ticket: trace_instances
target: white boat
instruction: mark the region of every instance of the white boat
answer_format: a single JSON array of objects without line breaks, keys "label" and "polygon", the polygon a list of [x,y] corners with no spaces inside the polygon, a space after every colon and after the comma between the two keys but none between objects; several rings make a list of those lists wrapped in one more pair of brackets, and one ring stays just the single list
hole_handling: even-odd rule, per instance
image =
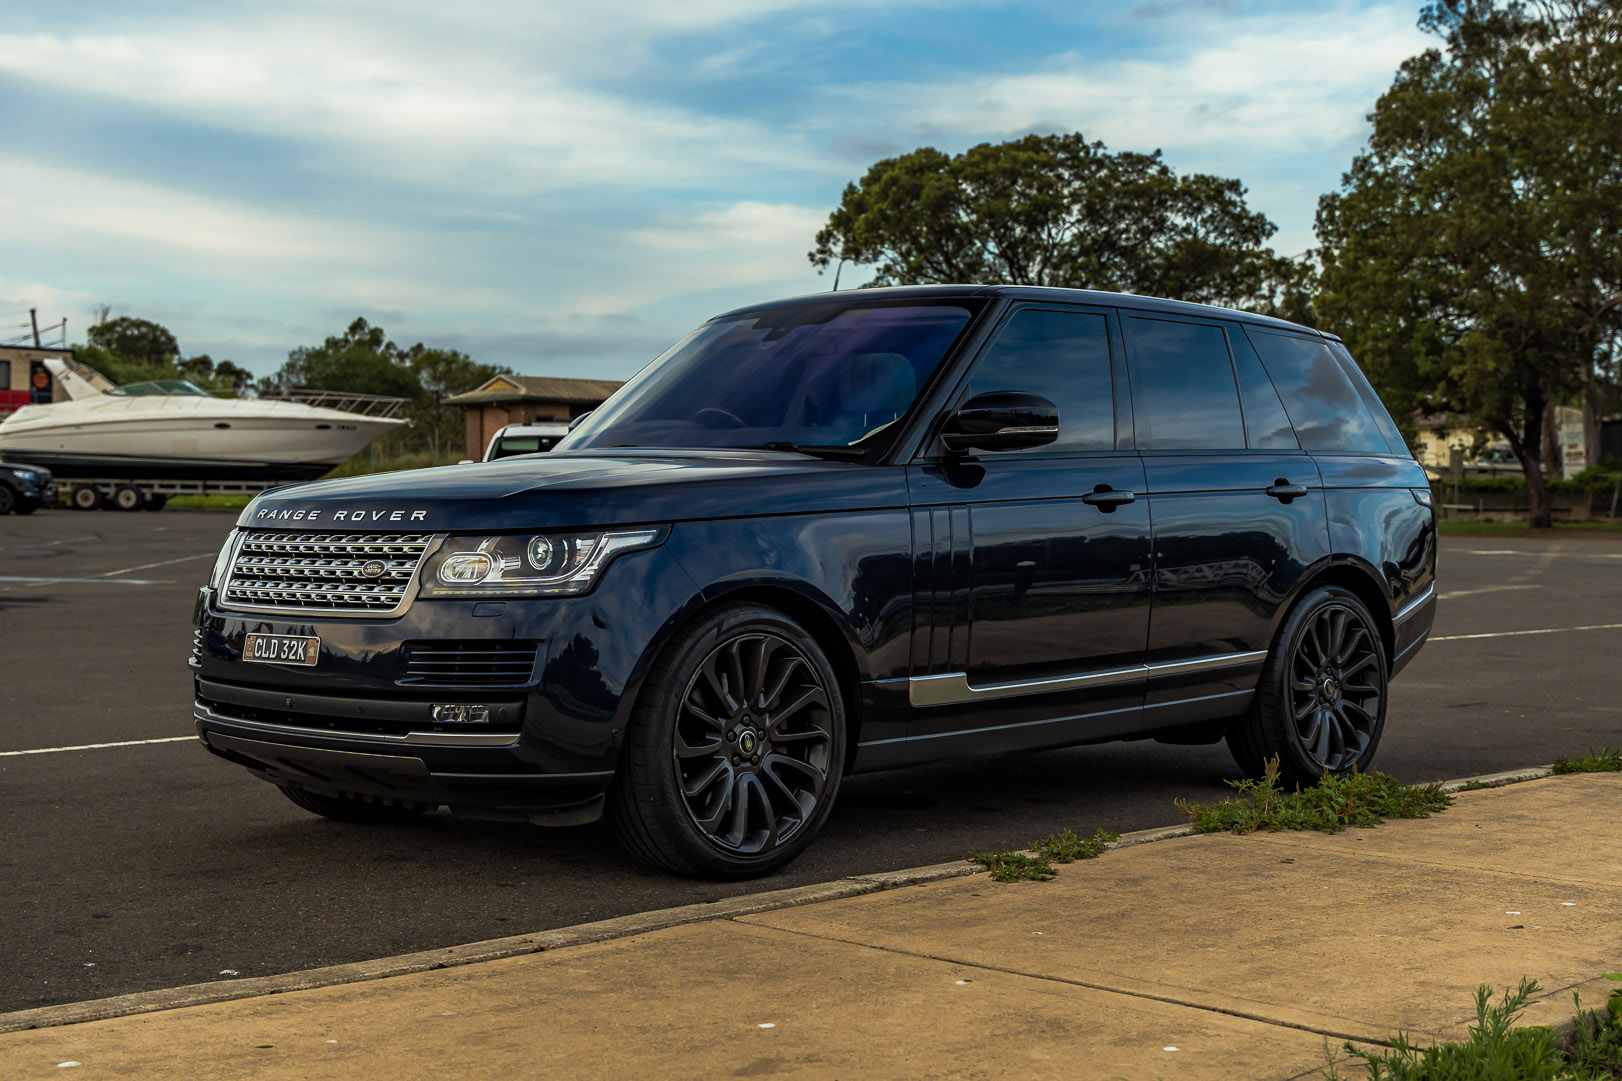
[{"label": "white boat", "polygon": [[370,395],[298,390],[287,398],[217,398],[188,381],[165,379],[117,387],[94,370],[69,360],[44,361],[69,400],[20,408],[0,422],[0,460],[42,466],[60,478],[230,479],[276,481],[319,477],[385,433],[408,422],[395,416],[403,399]]}]

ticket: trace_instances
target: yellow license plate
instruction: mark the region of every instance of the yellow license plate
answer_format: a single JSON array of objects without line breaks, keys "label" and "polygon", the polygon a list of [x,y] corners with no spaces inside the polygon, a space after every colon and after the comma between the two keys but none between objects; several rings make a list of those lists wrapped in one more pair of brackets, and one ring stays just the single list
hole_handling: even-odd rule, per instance
[{"label": "yellow license plate", "polygon": [[242,656],[244,661],[312,666],[316,665],[319,655],[320,639],[316,637],[249,633],[246,637]]}]

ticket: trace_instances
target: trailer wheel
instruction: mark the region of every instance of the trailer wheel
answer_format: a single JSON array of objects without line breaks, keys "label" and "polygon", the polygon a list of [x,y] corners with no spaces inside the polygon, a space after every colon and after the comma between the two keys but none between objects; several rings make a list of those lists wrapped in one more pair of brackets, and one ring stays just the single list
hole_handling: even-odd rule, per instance
[{"label": "trailer wheel", "polygon": [[162,510],[166,504],[168,496],[163,494],[148,494],[144,508],[145,510],[154,512]]},{"label": "trailer wheel", "polygon": [[98,509],[104,500],[101,493],[94,485],[81,484],[74,487],[71,494],[71,502],[74,509],[88,511]]},{"label": "trailer wheel", "polygon": [[111,500],[114,508],[120,511],[136,511],[142,509],[146,501],[146,495],[141,489],[133,485],[120,485],[115,489]]}]

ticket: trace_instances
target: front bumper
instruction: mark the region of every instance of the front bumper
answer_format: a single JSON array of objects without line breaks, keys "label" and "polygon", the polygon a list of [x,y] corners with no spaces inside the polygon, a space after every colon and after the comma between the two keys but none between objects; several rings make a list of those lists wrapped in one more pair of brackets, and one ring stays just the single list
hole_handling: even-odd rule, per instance
[{"label": "front bumper", "polygon": [[[207,749],[277,785],[302,787],[321,794],[350,793],[560,824],[594,818],[612,781],[620,743],[647,659],[697,592],[681,569],[659,548],[616,559],[592,593],[578,597],[492,602],[417,600],[397,616],[381,618],[246,614],[221,608],[210,590],[200,590],[191,663],[195,680],[194,722]],[[412,673],[414,651],[458,642],[532,648],[534,660],[504,682],[473,683]],[[244,661],[248,633],[313,636],[321,640],[316,666]],[[478,723],[438,723],[435,704],[479,704],[487,718]]]}]

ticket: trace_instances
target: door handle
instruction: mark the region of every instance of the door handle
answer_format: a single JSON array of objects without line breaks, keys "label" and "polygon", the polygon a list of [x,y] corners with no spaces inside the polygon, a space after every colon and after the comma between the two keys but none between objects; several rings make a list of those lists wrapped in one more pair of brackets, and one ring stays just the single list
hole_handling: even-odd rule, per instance
[{"label": "door handle", "polygon": [[1266,494],[1287,503],[1293,498],[1302,497],[1308,494],[1309,489],[1305,485],[1289,483],[1285,478],[1279,478],[1275,483],[1266,489]]},{"label": "door handle", "polygon": [[1135,492],[1102,488],[1086,494],[1081,498],[1084,503],[1095,506],[1106,512],[1113,510],[1116,506],[1134,502],[1136,498]]}]

